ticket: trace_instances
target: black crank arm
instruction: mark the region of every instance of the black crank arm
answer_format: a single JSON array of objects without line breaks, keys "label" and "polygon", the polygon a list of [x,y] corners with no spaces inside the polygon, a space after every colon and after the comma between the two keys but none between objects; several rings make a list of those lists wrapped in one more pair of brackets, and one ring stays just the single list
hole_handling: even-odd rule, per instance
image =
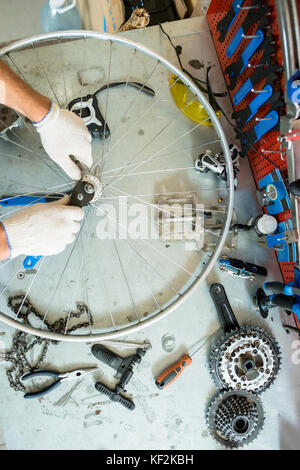
[{"label": "black crank arm", "polygon": [[217,283],[210,286],[210,293],[213,300],[219,316],[221,322],[222,328],[225,333],[229,333],[230,331],[238,329],[239,325],[229,303],[224,287],[220,284]]}]

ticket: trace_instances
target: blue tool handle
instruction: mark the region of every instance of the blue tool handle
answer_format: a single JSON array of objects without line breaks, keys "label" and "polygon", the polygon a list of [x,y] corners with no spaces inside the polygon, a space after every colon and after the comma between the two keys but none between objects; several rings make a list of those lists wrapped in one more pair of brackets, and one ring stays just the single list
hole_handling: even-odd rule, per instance
[{"label": "blue tool handle", "polygon": [[60,381],[56,381],[58,382],[55,382],[46,388],[42,390],[36,392],[26,393],[24,396],[25,399],[36,398],[43,396],[51,391],[55,389],[59,386],[61,382]]},{"label": "blue tool handle", "polygon": [[28,379],[40,376],[44,376],[53,377],[57,378],[59,374],[55,372],[46,370],[35,370],[26,374],[22,377],[22,380],[28,380]]},{"label": "blue tool handle", "polygon": [[[251,111],[251,114],[254,115],[260,107],[261,106],[271,97],[273,92],[273,87],[270,85],[268,85],[263,88],[264,92],[260,93],[258,93],[256,97],[250,102],[249,107]],[[251,118],[252,117],[248,118],[251,119]]]},{"label": "blue tool handle", "polygon": [[23,264],[23,266],[26,270],[34,268],[34,267],[37,263],[42,257],[43,256],[28,256],[24,259]]},{"label": "blue tool handle", "polygon": [[271,248],[277,245],[286,245],[285,232],[281,232],[271,235],[267,235],[266,237],[269,248]]},{"label": "blue tool handle", "polygon": [[230,43],[226,51],[227,57],[230,59],[238,47],[241,42],[243,38],[244,32],[243,27],[240,27],[239,29]]},{"label": "blue tool handle", "polygon": [[19,196],[15,197],[7,197],[0,199],[0,205],[4,207],[13,206],[23,206],[38,203],[46,203],[46,196]]},{"label": "blue tool handle", "polygon": [[253,85],[250,77],[246,81],[235,94],[233,98],[233,102],[235,106],[239,104],[251,90],[253,87]]},{"label": "blue tool handle", "polygon": [[278,123],[279,119],[278,113],[277,112],[273,110],[264,117],[265,120],[260,121],[254,128],[257,137],[254,143],[259,140]]},{"label": "blue tool handle", "polygon": [[241,74],[242,72],[248,64],[251,58],[256,51],[259,46],[262,42],[264,38],[264,34],[263,34],[262,30],[258,30],[255,34],[256,37],[252,38],[252,39],[242,54],[241,57],[244,65],[240,71]]}]

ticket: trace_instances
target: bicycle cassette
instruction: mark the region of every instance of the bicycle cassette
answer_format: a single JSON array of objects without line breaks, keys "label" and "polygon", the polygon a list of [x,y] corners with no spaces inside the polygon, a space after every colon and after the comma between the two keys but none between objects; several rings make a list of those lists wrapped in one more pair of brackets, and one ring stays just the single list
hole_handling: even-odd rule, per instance
[{"label": "bicycle cassette", "polygon": [[280,365],[280,350],[278,345],[273,336],[262,329],[257,327],[245,326],[237,329],[218,338],[212,346],[209,355],[209,369],[212,376],[217,387],[221,389],[242,390],[250,391],[254,393],[260,393],[270,386],[276,378]]},{"label": "bicycle cassette", "polygon": [[227,448],[239,448],[253,441],[262,429],[264,422],[264,413],[262,405],[258,397],[249,392],[241,391],[229,391],[218,393],[212,400],[208,407],[206,416],[208,429],[214,439]]}]

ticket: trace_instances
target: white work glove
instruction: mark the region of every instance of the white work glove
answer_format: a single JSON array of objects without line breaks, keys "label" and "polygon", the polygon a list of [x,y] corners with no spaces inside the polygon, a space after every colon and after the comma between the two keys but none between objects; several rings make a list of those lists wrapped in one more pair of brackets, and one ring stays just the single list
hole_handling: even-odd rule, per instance
[{"label": "white work glove", "polygon": [[80,221],[84,215],[82,208],[67,205],[69,202],[69,196],[65,196],[61,200],[48,203],[38,203],[18,212],[11,217],[2,222],[6,235],[10,250],[10,257],[14,258],[20,255],[39,256],[39,255],[46,256],[57,254],[61,252],[65,249],[66,245],[72,243],[75,239],[75,235],[80,229]]},{"label": "white work glove", "polygon": [[59,165],[71,179],[79,181],[81,178],[81,173],[79,168],[70,156],[74,156],[76,160],[82,163],[89,168],[92,166],[92,157],[91,136],[82,119],[72,112],[64,109],[61,109],[53,102],[49,112],[39,123],[33,123],[41,137],[41,141],[45,150],[51,159]]}]

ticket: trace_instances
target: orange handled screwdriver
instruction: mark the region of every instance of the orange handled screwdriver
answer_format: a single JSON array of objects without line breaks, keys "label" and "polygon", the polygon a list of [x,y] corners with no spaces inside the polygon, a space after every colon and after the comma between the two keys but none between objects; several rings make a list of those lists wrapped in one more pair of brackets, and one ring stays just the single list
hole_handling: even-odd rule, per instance
[{"label": "orange handled screwdriver", "polygon": [[209,336],[203,339],[203,338],[192,348],[192,352],[188,354],[183,355],[180,360],[173,364],[161,373],[156,379],[155,383],[160,390],[164,389],[173,383],[181,374],[188,366],[192,364],[192,356],[197,352],[208,342],[220,332],[220,328],[213,333]]}]

